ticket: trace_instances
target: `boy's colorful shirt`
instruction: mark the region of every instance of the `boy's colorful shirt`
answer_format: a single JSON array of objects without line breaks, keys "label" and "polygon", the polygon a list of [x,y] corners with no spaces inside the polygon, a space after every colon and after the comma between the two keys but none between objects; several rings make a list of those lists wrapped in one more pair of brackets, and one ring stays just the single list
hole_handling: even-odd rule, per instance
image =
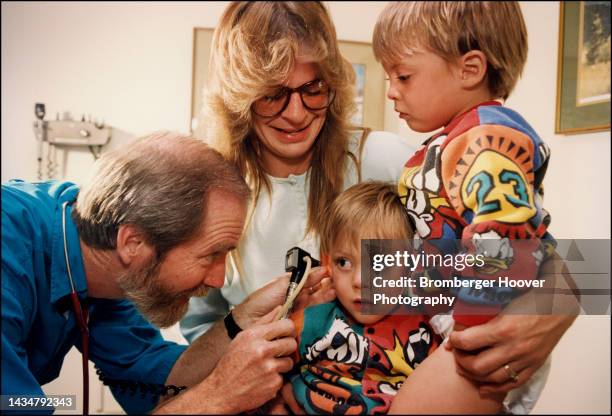
[{"label": "boy's colorful shirt", "polygon": [[337,302],[311,306],[292,317],[296,324],[299,346],[296,355],[296,373],[290,376],[294,398],[307,414],[361,414],[386,413],[394,396],[407,376],[439,345],[439,340],[423,315],[390,315],[369,327],[355,322],[346,315]]},{"label": "boy's colorful shirt", "polygon": [[[460,240],[466,253],[485,255],[485,266],[466,268],[461,274],[462,278],[495,279],[499,276],[507,276],[511,280],[536,278],[540,262],[549,254],[554,240],[546,231],[551,217],[542,207],[543,181],[550,153],[548,148],[532,128],[518,113],[495,102],[486,102],[472,109],[455,119],[440,132],[429,138],[406,164],[398,186],[399,193],[420,239],[435,241],[423,242],[426,246],[436,245],[440,252],[455,254],[448,248],[449,240]],[[455,308],[455,321],[465,325],[473,325],[488,320],[502,308],[500,299],[510,300],[501,288],[477,292],[460,289]],[[441,274],[428,269],[429,278],[451,277],[450,272],[457,276],[456,271],[448,270]],[[513,250],[511,242],[515,239],[521,239],[519,250]],[[541,239],[547,240],[552,244],[541,244]]]}]

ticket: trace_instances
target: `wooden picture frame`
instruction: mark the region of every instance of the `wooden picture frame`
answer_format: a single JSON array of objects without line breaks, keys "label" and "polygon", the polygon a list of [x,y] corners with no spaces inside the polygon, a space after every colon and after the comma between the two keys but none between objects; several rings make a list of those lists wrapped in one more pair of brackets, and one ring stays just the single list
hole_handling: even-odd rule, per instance
[{"label": "wooden picture frame", "polygon": [[[384,130],[384,116],[386,85],[383,67],[375,59],[371,44],[366,42],[344,41],[339,41],[339,47],[343,56],[352,63],[356,73],[357,104],[358,110],[353,119],[353,124],[357,127],[368,127],[374,130]],[[193,33],[193,53],[191,111],[190,124],[190,133],[201,136],[198,125],[203,103],[203,94],[208,76],[208,66],[211,46],[214,29],[195,27]]]},{"label": "wooden picture frame", "polygon": [[384,117],[386,88],[384,71],[381,64],[376,61],[373,51],[371,43],[351,41],[344,41],[340,40],[338,43],[342,55],[352,64],[356,74],[356,97],[357,111],[354,116],[353,123],[356,127],[366,127],[375,130],[384,130]]},{"label": "wooden picture frame", "polygon": [[559,44],[555,134],[573,134],[605,130],[610,130],[610,3],[601,1],[560,2]]},{"label": "wooden picture frame", "polygon": [[214,29],[210,28],[205,28],[195,27],[193,31],[192,84],[191,106],[190,127],[190,133],[196,135],[196,137],[203,137],[201,133],[199,124],[203,101],[203,95],[208,77],[208,67],[211,47]]}]

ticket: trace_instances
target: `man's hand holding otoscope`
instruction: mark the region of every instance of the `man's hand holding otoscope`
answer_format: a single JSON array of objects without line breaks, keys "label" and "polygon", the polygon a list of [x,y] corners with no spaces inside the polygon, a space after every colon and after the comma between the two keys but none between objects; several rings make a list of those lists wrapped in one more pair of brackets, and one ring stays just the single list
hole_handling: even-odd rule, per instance
[{"label": "man's hand holding otoscope", "polygon": [[285,261],[285,270],[291,273],[289,284],[285,297],[285,302],[281,309],[276,315],[275,320],[286,318],[291,311],[295,299],[299,294],[302,288],[306,282],[309,274],[312,267],[316,267],[320,265],[320,261],[314,258],[306,251],[298,247],[293,247],[287,251]]}]

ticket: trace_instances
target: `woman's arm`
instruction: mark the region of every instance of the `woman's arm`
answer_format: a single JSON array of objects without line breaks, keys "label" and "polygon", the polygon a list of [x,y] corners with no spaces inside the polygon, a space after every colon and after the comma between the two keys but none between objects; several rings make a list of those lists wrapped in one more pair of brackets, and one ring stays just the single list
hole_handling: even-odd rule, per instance
[{"label": "woman's arm", "polygon": [[211,289],[206,297],[192,297],[189,301],[189,305],[188,310],[180,322],[180,330],[182,334],[189,343],[193,343],[203,334],[211,329],[215,323],[223,319],[229,311],[228,302],[224,299],[220,289]]},{"label": "woman's arm", "polygon": [[381,131],[372,131],[364,138],[365,142],[360,145],[360,155],[361,181],[373,180],[388,181],[397,183],[403,171],[405,162],[415,153],[417,146],[414,146],[407,138],[401,137],[393,133]]},{"label": "woman's arm", "polygon": [[442,414],[485,414],[498,413],[501,409],[505,393],[491,396],[481,396],[475,384],[457,373],[455,361],[452,353],[444,348],[439,348],[424,360],[406,380],[395,397],[389,410],[389,414],[421,414],[425,413]]},{"label": "woman's arm", "polygon": [[[543,364],[565,332],[573,322],[580,310],[579,298],[569,295],[552,295],[546,298],[541,294],[535,294],[531,291],[516,299],[507,306],[505,313],[484,324],[452,333],[449,337],[447,348],[452,346],[460,374],[480,383],[481,392],[491,392],[500,393],[507,392],[524,384]],[[561,292],[576,288],[572,278],[562,259],[556,253],[544,262],[539,274],[546,278],[545,289],[558,288]],[[502,367],[507,363],[513,370],[518,373],[518,380],[514,381],[509,378],[507,371]],[[539,306],[546,306],[542,314],[535,314],[536,299]]]}]

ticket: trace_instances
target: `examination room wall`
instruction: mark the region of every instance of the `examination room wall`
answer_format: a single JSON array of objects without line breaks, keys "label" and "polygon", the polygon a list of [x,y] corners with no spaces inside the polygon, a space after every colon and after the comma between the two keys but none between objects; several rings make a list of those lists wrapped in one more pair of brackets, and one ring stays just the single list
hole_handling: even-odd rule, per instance
[{"label": "examination room wall", "polygon": [[[2,7],[1,182],[14,178],[36,180],[37,148],[32,127],[35,101],[46,103],[48,119],[67,110],[77,119],[84,113],[103,120],[115,130],[109,147],[115,147],[131,139],[158,129],[189,131],[192,73],[193,27],[214,27],[227,2],[192,2],[56,3],[4,3]],[[610,131],[573,135],[555,135],[554,130],[556,90],[559,6],[558,2],[522,2],[529,35],[529,57],[523,76],[507,105],[520,111],[550,146],[552,155],[545,182],[545,206],[552,216],[551,232],[559,238],[610,238]],[[535,413],[610,413],[610,316],[581,316],[563,337],[553,354],[553,365],[548,383],[536,408]],[[340,39],[370,42],[375,19],[385,3],[342,3],[328,2]],[[78,182],[86,176],[94,158],[87,150],[58,151],[58,175]],[[46,392],[80,394],[80,356],[73,351],[66,361],[61,377],[46,387]],[[387,104],[385,111],[385,129],[404,135],[416,145],[426,136],[412,132],[396,118],[391,105]],[[182,340],[175,328],[165,333],[171,339]]]}]

